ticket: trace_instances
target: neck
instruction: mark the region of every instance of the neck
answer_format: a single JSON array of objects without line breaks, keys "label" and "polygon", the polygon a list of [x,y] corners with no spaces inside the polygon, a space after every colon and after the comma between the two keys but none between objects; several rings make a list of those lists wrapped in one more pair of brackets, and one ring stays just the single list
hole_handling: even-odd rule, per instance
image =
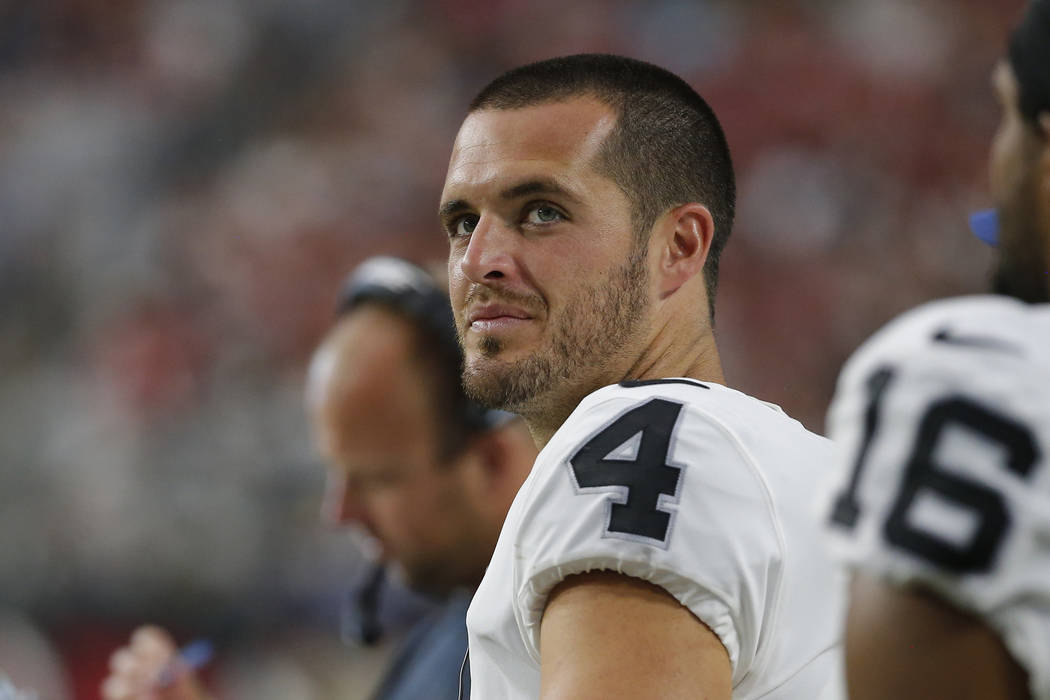
[{"label": "neck", "polygon": [[657,341],[651,344],[652,351],[643,354],[622,379],[645,380],[672,377],[683,377],[723,384],[725,380],[718,350],[713,334],[708,326],[696,328],[689,337],[660,342],[660,335],[672,335],[666,328],[659,330]]},{"label": "neck", "polygon": [[688,378],[722,384],[726,384],[716,342],[711,328],[706,324],[693,329],[689,336],[683,337],[680,329],[672,329],[666,325],[658,329],[644,351],[630,362],[615,368],[590,381],[580,383],[574,390],[567,392],[533,411],[522,413],[537,448],[542,449],[586,396],[600,388],[626,380],[648,380],[675,377]]}]

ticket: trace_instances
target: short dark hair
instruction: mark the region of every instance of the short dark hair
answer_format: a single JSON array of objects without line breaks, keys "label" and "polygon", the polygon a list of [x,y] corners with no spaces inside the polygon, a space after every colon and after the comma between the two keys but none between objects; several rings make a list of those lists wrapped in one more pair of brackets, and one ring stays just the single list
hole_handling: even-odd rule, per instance
[{"label": "short dark hair", "polygon": [[519,108],[591,95],[609,106],[618,114],[617,124],[604,143],[597,168],[612,179],[631,201],[633,224],[640,241],[644,240],[657,218],[675,206],[695,201],[704,204],[711,211],[715,230],[704,271],[710,315],[713,320],[720,256],[731,232],[735,207],[735,179],[727,141],[713,110],[699,94],[682,79],[659,66],[620,56],[600,54],[581,54],[545,60],[510,70],[489,83],[471,102],[470,111]]},{"label": "short dark hair", "polygon": [[1036,127],[1040,113],[1050,110],[1050,14],[1050,0],[1034,0],[1029,3],[1021,20],[1011,32],[1008,45],[1008,58],[1018,84],[1018,105],[1021,115],[1030,127]]}]

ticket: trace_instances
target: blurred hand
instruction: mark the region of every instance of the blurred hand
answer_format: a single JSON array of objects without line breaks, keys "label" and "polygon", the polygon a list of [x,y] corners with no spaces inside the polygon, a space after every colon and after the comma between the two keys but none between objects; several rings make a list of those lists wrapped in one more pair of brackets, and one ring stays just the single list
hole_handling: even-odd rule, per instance
[{"label": "blurred hand", "polygon": [[110,658],[110,673],[101,686],[102,700],[208,700],[208,696],[201,688],[195,674],[191,669],[179,667],[178,650],[170,634],[157,626],[144,626],[135,630],[128,645],[115,651]]}]

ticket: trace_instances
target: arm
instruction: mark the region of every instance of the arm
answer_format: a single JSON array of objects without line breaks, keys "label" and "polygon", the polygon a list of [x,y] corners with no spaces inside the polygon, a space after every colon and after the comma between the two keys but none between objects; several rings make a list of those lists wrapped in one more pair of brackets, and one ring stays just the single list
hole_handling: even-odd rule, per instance
[{"label": "arm", "polygon": [[540,635],[541,663],[541,696],[543,700],[652,697],[667,699],[729,700],[731,696],[731,669],[727,652],[716,635],[669,594],[651,583],[612,572],[593,572],[568,577],[551,592],[542,620]]},{"label": "arm", "polygon": [[847,623],[847,678],[851,700],[914,700],[945,697],[960,700],[1029,700],[1026,674],[1009,654],[996,634],[977,619],[918,589],[897,587],[863,575],[856,575],[851,588],[851,606]]}]

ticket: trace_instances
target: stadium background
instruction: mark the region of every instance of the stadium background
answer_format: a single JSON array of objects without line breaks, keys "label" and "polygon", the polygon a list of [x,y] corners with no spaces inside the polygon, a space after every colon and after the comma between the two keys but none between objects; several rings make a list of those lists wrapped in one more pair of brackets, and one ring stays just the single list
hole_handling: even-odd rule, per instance
[{"label": "stadium background", "polygon": [[0,602],[0,666],[31,679],[41,634],[57,654],[71,698],[93,698],[108,655],[140,620],[159,621],[186,637],[205,633],[223,641],[210,676],[227,698],[360,698],[385,652],[339,646],[336,610],[360,559],[347,537],[316,525],[322,473],[300,405],[304,363],[330,318],[333,293],[346,269],[370,254],[389,252],[420,260],[444,257],[446,245],[434,214],[453,135],[469,98],[486,80],[512,65],[561,53],[611,51],[650,60],[684,75],[709,99],[725,125],[738,170],[738,222],[724,261],[717,325],[729,383],[781,406],[818,431],[837,370],[857,343],[899,311],[932,297],[981,291],[992,256],[966,233],[965,214],[987,203],[985,158],[997,115],[988,76],[1022,0],[562,1],[546,0],[396,0],[371,3],[340,0],[10,0],[0,5]]}]

